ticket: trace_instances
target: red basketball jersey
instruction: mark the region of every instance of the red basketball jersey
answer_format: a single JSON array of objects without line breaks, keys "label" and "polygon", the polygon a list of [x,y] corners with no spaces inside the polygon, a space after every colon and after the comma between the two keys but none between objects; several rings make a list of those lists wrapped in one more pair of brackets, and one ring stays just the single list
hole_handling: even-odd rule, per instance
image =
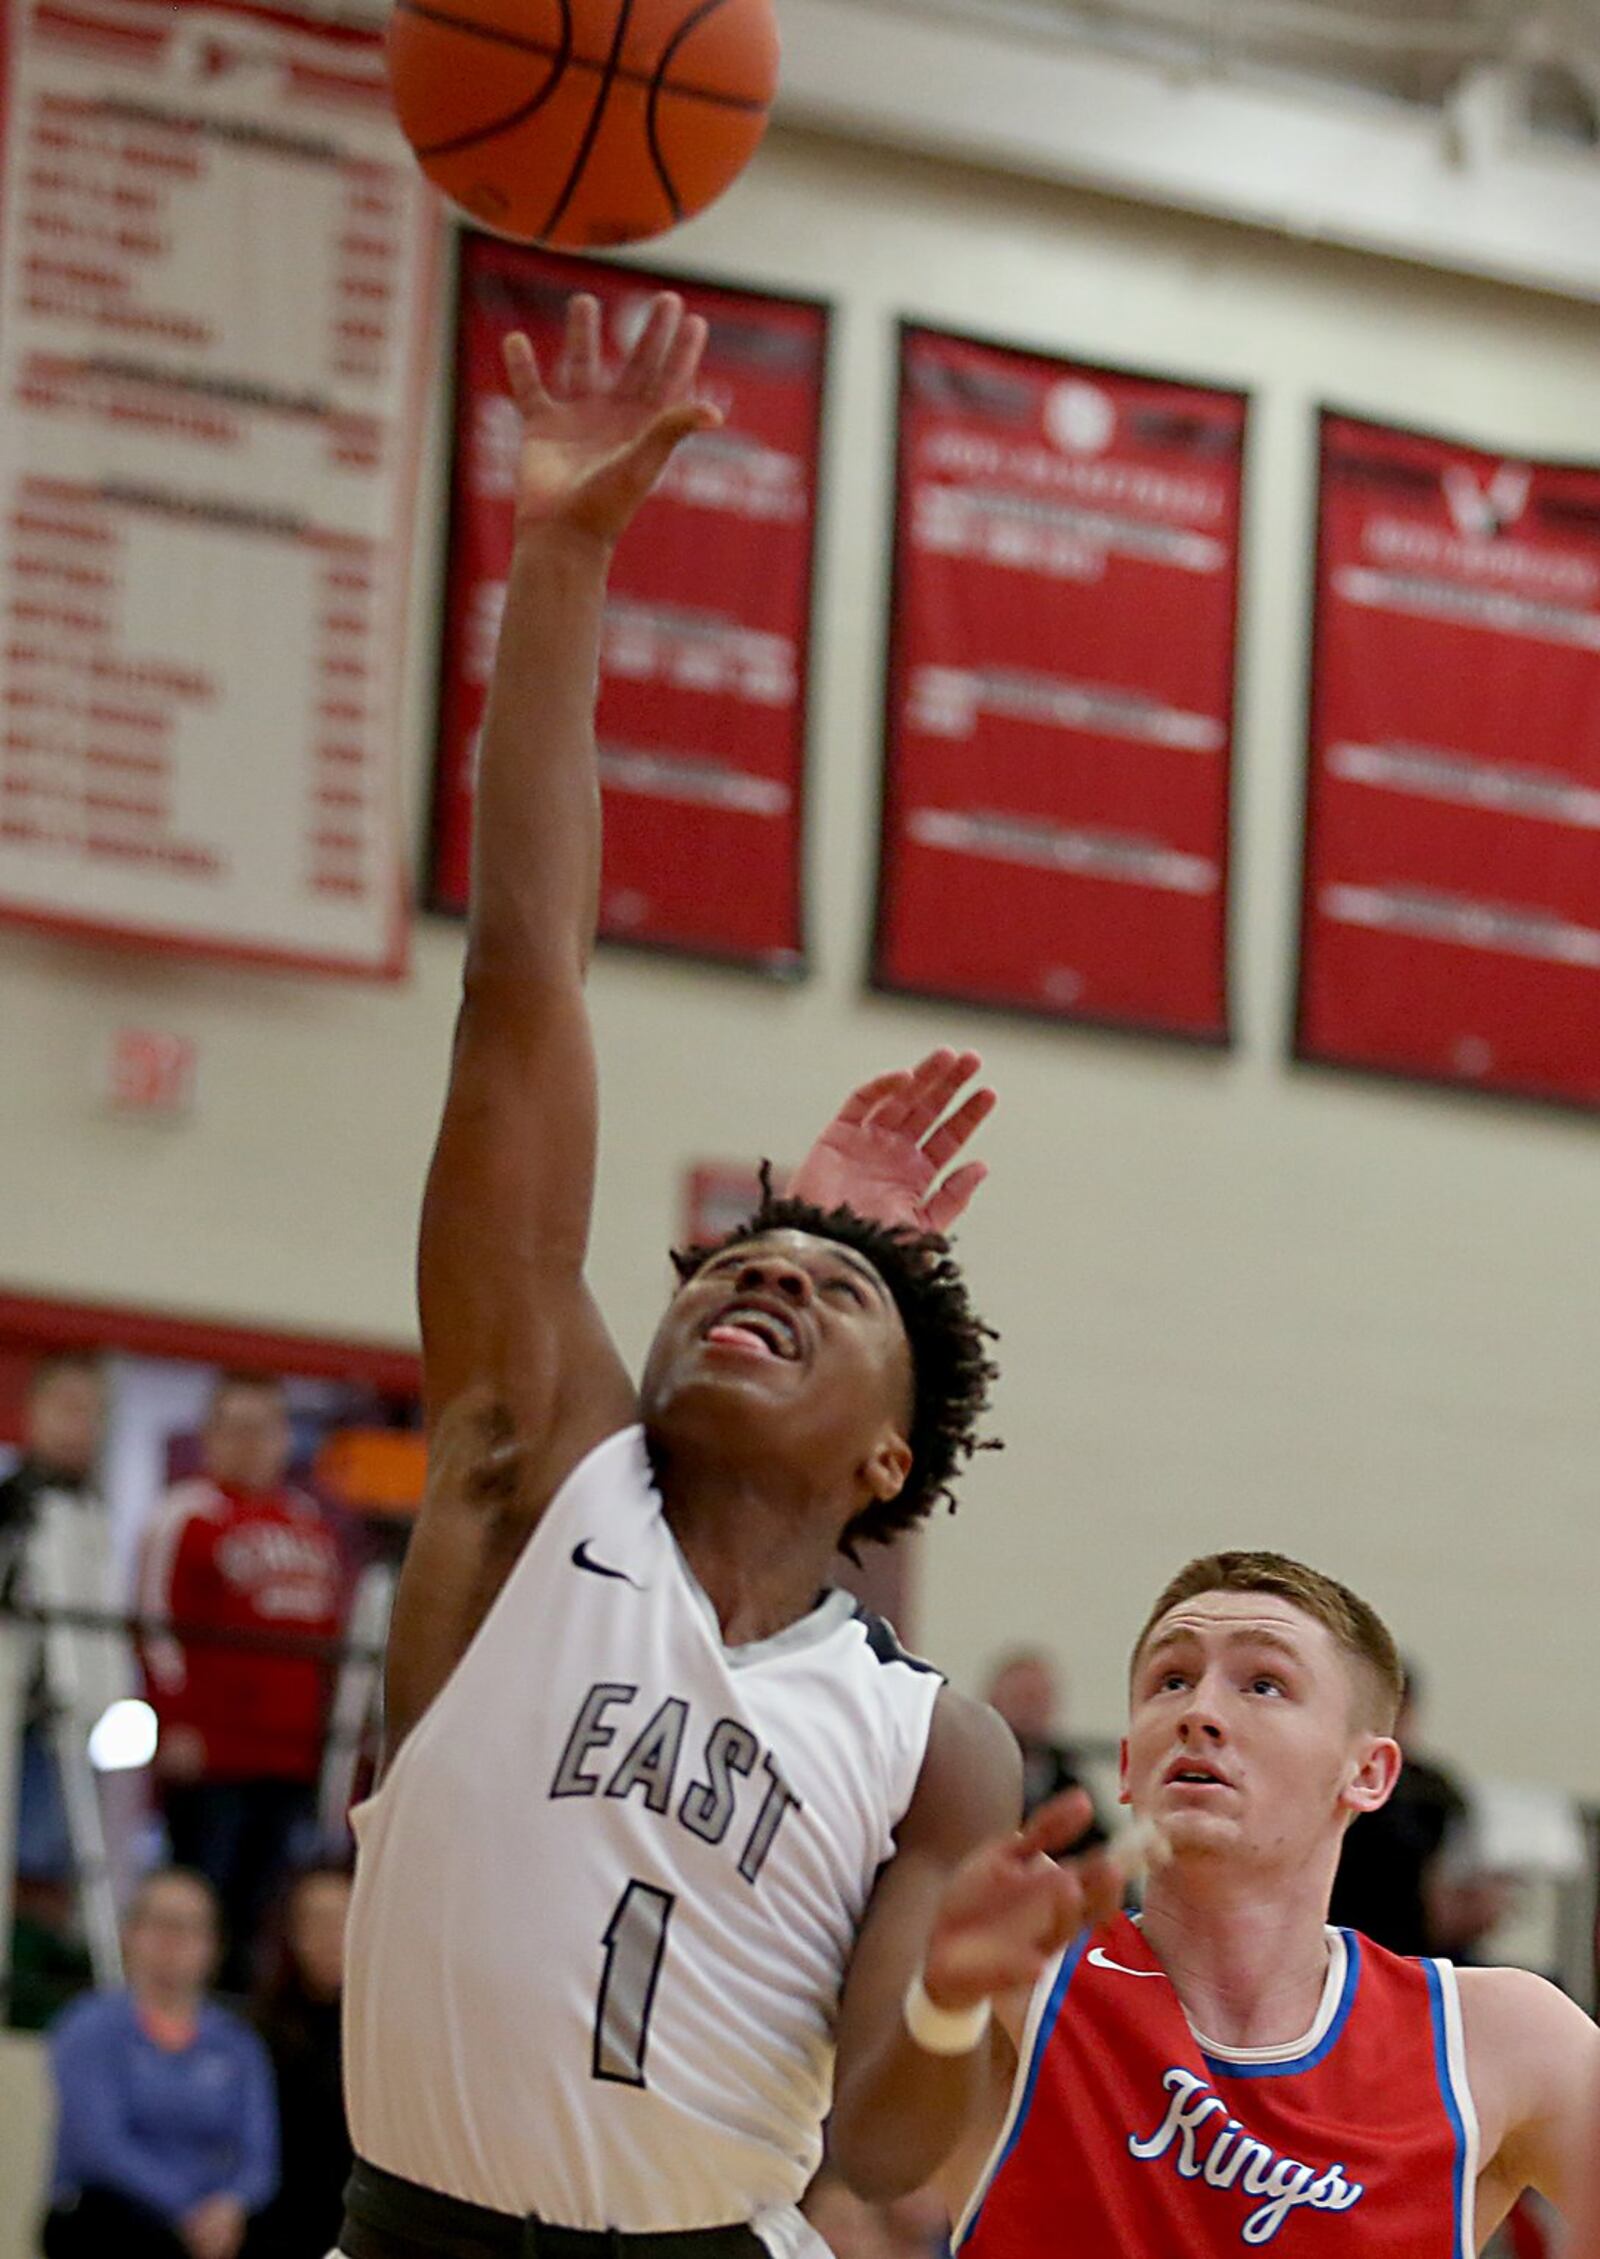
[{"label": "red basketball jersey", "polygon": [[956,2233],[962,2259],[1234,2259],[1262,2247],[1300,2259],[1473,2259],[1477,2128],[1468,2088],[1455,1974],[1447,1964],[1401,1959],[1348,1932],[1335,1932],[1325,1997],[1311,2031],[1290,2049],[1220,2052],[1194,2035],[1172,1985],[1136,1925],[1122,1917],[1108,1929],[1077,1940],[1035,1989],[1009,2116],[989,2168]]}]

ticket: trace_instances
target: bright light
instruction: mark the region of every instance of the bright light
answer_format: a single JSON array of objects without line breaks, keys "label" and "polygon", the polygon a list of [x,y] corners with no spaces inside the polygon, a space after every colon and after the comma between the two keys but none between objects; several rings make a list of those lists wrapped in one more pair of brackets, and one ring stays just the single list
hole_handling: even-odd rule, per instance
[{"label": "bright light", "polygon": [[158,1738],[157,1716],[146,1702],[134,1698],[113,1701],[93,1728],[88,1741],[89,1762],[99,1772],[113,1772],[148,1766],[155,1754]]}]

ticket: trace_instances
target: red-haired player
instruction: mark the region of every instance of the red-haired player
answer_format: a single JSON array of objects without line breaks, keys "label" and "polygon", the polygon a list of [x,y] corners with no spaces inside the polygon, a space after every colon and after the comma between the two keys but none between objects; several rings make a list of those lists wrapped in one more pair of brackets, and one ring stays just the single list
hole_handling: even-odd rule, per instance
[{"label": "red-haired player", "polygon": [[[964,2259],[1217,2259],[1263,2248],[1334,2259],[1471,2259],[1528,2188],[1570,2213],[1580,2202],[1593,2151],[1592,2083],[1600,2072],[1600,2033],[1569,1999],[1534,1974],[1400,1959],[1326,1922],[1344,1828],[1390,1794],[1401,1758],[1391,1731],[1401,1683],[1393,1641],[1375,1612],[1344,1587],[1276,1554],[1221,1554],[1192,1563],[1162,1594],[1134,1648],[1123,1796],[1160,1844],[1140,1918],[1079,1930],[1076,1881],[1063,1883],[1045,1857],[1052,1820],[975,1854],[947,1890],[897,2039],[851,2071],[877,2100],[871,2150],[847,2142],[838,2162],[864,2193],[892,2194],[941,2171]],[[947,2086],[937,2106],[921,2073],[915,2111],[884,2112],[911,2066],[943,2059]],[[861,2095],[842,2079],[847,2129],[863,2122]]]}]

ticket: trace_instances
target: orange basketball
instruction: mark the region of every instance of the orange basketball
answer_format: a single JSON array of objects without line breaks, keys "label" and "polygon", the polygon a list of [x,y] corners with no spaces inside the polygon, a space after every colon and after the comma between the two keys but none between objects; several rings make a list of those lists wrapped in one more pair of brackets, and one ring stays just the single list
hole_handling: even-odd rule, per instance
[{"label": "orange basketball", "polygon": [[710,204],[736,178],[761,139],[778,78],[778,34],[771,0],[395,0],[387,34],[390,77],[399,121],[426,173],[456,204],[502,235],[571,248],[624,244],[657,235]]}]

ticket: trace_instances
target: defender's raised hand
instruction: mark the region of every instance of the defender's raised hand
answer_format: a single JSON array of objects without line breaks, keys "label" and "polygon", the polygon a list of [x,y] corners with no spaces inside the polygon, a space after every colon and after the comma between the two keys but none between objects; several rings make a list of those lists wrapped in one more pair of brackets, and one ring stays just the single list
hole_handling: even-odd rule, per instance
[{"label": "defender's raised hand", "polygon": [[588,536],[606,548],[615,543],[683,438],[721,422],[719,411],[693,395],[708,332],[703,317],[686,315],[681,298],[664,292],[656,297],[630,354],[613,377],[605,370],[599,302],[590,295],[574,296],[569,305],[565,338],[558,363],[546,379],[527,335],[517,332],[506,339],[504,358],[509,388],[522,419],[523,440],[515,501],[518,535],[557,525]]},{"label": "defender's raised hand", "polygon": [[1092,1824],[1093,1806],[1084,1790],[1073,1788],[1051,1799],[1018,1831],[981,1847],[957,1870],[944,1893],[925,1954],[922,1975],[927,1996],[938,2010],[955,2013],[1034,1983],[1053,1956],[1081,1930],[1113,1919],[1121,1904],[1126,1876],[1116,1856],[1101,1849],[1077,1859],[1060,1859]]},{"label": "defender's raised hand", "polygon": [[951,1107],[982,1066],[978,1053],[941,1048],[927,1055],[915,1068],[889,1071],[855,1089],[816,1142],[787,1188],[793,1195],[825,1210],[844,1205],[876,1222],[941,1233],[949,1232],[989,1173],[982,1161],[949,1168],[998,1103],[992,1089],[978,1087],[952,1113]]}]

